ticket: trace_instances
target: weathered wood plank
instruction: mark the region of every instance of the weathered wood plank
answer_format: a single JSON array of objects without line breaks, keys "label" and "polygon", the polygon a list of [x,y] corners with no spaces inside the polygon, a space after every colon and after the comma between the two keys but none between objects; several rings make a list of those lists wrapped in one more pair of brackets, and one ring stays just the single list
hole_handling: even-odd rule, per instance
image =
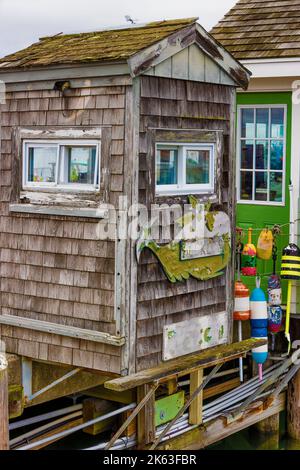
[{"label": "weathered wood plank", "polygon": [[279,413],[285,409],[286,394],[282,393],[271,406],[264,410],[263,403],[260,401],[254,402],[247,410],[242,419],[233,423],[226,425],[223,418],[221,417],[208,423],[203,427],[201,426],[195,429],[175,438],[167,440],[167,443],[161,443],[157,448],[157,450],[166,450],[170,451],[179,449],[184,450],[197,450],[205,448],[238,432],[253,425],[262,420]]},{"label": "weathered wood plank", "polygon": [[226,362],[242,356],[255,347],[265,344],[265,340],[261,339],[250,339],[242,342],[229,345],[221,346],[204,351],[200,353],[182,357],[161,364],[154,368],[139,372],[130,376],[121,378],[106,382],[104,386],[109,389],[117,391],[122,391],[134,388],[144,384],[160,380],[162,381],[171,376],[178,375],[185,375],[200,368],[204,368],[211,367],[221,362]]},{"label": "weathered wood plank", "polygon": [[[194,400],[191,404],[189,410],[189,425],[200,425],[202,422],[202,417],[203,395],[203,389]],[[198,370],[190,374],[190,397],[199,387],[203,381],[203,368]]]},{"label": "weathered wood plank", "polygon": [[23,317],[20,317],[8,315],[0,315],[0,324],[15,326],[22,328],[40,331],[68,337],[70,337],[88,340],[116,346],[120,346],[124,345],[125,341],[124,337],[118,337],[105,333],[93,331],[89,331],[85,329],[56,324],[38,320],[34,320]]}]

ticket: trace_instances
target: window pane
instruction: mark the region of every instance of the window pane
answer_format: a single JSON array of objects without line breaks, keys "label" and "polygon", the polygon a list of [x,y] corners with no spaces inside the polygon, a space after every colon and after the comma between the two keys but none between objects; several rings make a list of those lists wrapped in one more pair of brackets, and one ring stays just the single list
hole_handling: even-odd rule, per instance
[{"label": "window pane", "polygon": [[256,144],[256,169],[267,169],[268,167],[268,141],[257,141]]},{"label": "window pane", "polygon": [[186,184],[209,184],[210,153],[209,150],[187,150],[186,161]]},{"label": "window pane", "polygon": [[241,154],[241,168],[244,169],[253,169],[253,161],[254,145],[254,141],[249,140],[251,141],[242,141]]},{"label": "window pane", "polygon": [[172,185],[177,184],[178,180],[177,176],[178,154],[177,150],[165,149],[159,149],[157,152],[157,162],[156,166],[157,178],[157,185]]},{"label": "window pane", "polygon": [[240,196],[241,200],[252,200],[253,177],[253,172],[241,172],[241,192]]},{"label": "window pane", "polygon": [[266,172],[256,172],[255,177],[255,200],[258,201],[267,201],[268,199],[268,173]]},{"label": "window pane", "polygon": [[270,172],[270,201],[275,202],[283,202],[283,174],[280,172]]},{"label": "window pane", "polygon": [[272,141],[271,144],[271,161],[270,166],[272,170],[283,170],[284,150],[284,146],[283,141]]},{"label": "window pane", "polygon": [[67,147],[68,157],[68,183],[85,184],[94,184],[95,169],[96,155],[96,147]]},{"label": "window pane", "polygon": [[258,108],[256,111],[256,138],[262,139],[270,137],[269,136],[269,109],[265,108]]},{"label": "window pane", "polygon": [[274,138],[284,138],[284,109],[282,108],[272,108],[271,111],[271,137]]},{"label": "window pane", "polygon": [[244,138],[255,138],[254,119],[254,109],[248,108],[250,109],[242,109],[241,116],[242,114],[242,127],[241,136]]},{"label": "window pane", "polygon": [[29,147],[28,170],[28,181],[30,182],[51,183],[55,182],[56,175],[57,155],[57,147]]}]

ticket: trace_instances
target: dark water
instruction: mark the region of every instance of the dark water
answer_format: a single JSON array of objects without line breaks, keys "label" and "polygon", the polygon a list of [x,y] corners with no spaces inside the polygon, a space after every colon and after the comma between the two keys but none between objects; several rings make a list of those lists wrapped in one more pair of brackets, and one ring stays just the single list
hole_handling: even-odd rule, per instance
[{"label": "dark water", "polygon": [[280,431],[279,435],[264,435],[258,432],[255,426],[248,428],[225,439],[214,445],[209,447],[210,450],[231,450],[229,451],[238,450],[300,450],[300,441],[294,441],[287,436],[285,422],[286,424],[285,413],[282,413],[280,419]]}]

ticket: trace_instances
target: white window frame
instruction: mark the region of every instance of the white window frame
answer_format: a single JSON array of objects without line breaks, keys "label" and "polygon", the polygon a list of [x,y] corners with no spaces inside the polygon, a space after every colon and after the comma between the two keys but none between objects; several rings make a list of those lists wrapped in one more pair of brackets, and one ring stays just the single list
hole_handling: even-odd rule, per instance
[{"label": "white window frame", "polygon": [[[239,105],[237,112],[237,159],[236,163],[237,179],[237,204],[247,205],[270,206],[284,207],[286,203],[286,167],[287,159],[286,155],[287,147],[287,104],[271,104],[257,105]],[[255,200],[255,184],[252,184],[252,200],[244,200],[240,198],[241,192],[241,142],[247,140],[256,142],[257,141],[266,141],[269,143],[268,148],[268,169],[262,170],[255,170],[256,154],[256,145],[254,145],[253,164],[253,168],[244,171],[252,172],[254,182],[255,172],[268,172],[268,185],[267,189],[268,193],[268,201],[259,201]],[[269,138],[244,138],[241,136],[242,132],[241,119],[242,109],[269,109],[269,130],[270,132],[271,120],[271,109],[276,109],[281,107],[284,111],[284,134],[283,138],[272,138],[269,131]],[[270,170],[271,147],[270,142],[274,140],[283,141],[283,170]],[[283,193],[283,198],[282,202],[271,201],[269,200],[270,194],[270,183],[269,174],[272,173],[282,173],[283,179],[282,191]],[[256,131],[256,114],[255,112],[254,123],[255,133]]]},{"label": "white window frame", "polygon": [[[162,142],[160,143],[156,143],[155,152],[155,172],[156,194],[160,196],[172,196],[194,194],[215,194],[215,164],[216,158],[215,143],[178,143],[174,142],[170,143]],[[210,158],[209,173],[209,184],[186,184],[186,158],[188,150],[205,150],[209,151]],[[178,154],[177,163],[177,184],[171,185],[157,185],[157,157],[159,149],[177,150]]]},{"label": "white window frame", "polygon": [[[92,192],[100,190],[100,144],[99,140],[73,140],[47,140],[33,139],[23,141],[22,161],[23,165],[23,188],[33,190],[51,190],[60,189],[69,192]],[[96,147],[95,166],[94,183],[90,184],[80,183],[82,184],[71,183],[67,183],[66,164],[66,147]],[[57,158],[55,182],[32,182],[28,180],[29,148],[34,148],[37,147],[57,147]]]}]

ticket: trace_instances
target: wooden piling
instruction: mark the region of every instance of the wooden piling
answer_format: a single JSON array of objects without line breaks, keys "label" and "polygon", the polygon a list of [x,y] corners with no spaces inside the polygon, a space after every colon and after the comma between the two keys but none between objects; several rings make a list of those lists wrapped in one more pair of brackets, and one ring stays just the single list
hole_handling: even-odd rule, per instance
[{"label": "wooden piling", "polygon": [[289,384],[288,389],[288,396],[287,417],[287,423],[288,433],[291,438],[295,440],[300,440],[300,372],[299,370],[293,379]]},{"label": "wooden piling", "polygon": [[269,417],[261,421],[256,424],[256,429],[262,434],[266,434],[270,435],[270,434],[274,435],[278,434],[279,436],[280,426],[280,417],[279,413]]},{"label": "wooden piling", "polygon": [[1,353],[0,356],[0,450],[9,450],[9,425],[8,402],[8,365],[5,354]]}]

